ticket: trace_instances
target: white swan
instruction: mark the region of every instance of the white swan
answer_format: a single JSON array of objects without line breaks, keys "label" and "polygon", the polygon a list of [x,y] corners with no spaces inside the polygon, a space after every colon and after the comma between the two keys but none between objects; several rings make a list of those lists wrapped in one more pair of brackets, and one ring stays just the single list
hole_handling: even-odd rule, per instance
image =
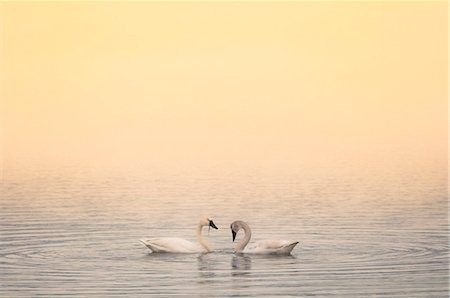
[{"label": "white swan", "polygon": [[203,238],[201,234],[202,229],[205,225],[213,228],[218,229],[212,220],[205,217],[201,219],[197,227],[197,240],[201,245],[202,247],[190,241],[180,238],[156,238],[145,240],[139,240],[144,244],[154,253],[164,252],[175,253],[190,253],[203,252],[202,246],[207,252],[212,252],[212,248],[208,244]]},{"label": "white swan", "polygon": [[290,254],[293,249],[299,242],[297,241],[275,240],[268,240],[255,243],[247,247],[251,237],[251,230],[248,224],[242,221],[234,221],[231,225],[233,243],[239,230],[243,229],[245,234],[244,238],[236,245],[235,250],[236,253],[261,254]]}]

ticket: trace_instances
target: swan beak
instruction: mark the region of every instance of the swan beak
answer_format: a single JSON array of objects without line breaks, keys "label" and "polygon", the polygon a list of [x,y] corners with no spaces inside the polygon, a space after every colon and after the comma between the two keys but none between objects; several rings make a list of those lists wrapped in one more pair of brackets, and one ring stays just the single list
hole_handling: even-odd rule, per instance
[{"label": "swan beak", "polygon": [[211,219],[209,222],[209,226],[215,229],[219,229],[217,227]]},{"label": "swan beak", "polygon": [[237,234],[233,229],[232,232],[232,241],[234,242],[236,237],[236,233]]}]

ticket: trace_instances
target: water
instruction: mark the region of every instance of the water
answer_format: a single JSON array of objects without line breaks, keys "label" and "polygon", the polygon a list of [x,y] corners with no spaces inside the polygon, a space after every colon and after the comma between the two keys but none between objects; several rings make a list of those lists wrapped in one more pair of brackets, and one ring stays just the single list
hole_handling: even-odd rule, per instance
[{"label": "water", "polygon": [[[196,297],[249,296],[253,297],[272,296],[405,297],[448,297],[448,258],[447,181],[445,165],[431,164],[388,165],[362,166],[356,169],[346,166],[273,168],[269,167],[239,168],[241,167],[167,170],[146,168],[111,170],[86,166],[64,167],[13,166],[4,170],[0,216],[0,293],[1,297],[78,296],[191,296]],[[148,237],[175,236],[195,241],[195,227],[202,214],[209,214],[220,230],[204,231],[206,240],[217,250],[214,254],[153,254],[137,240]],[[300,242],[290,256],[233,255],[229,224],[236,219],[246,220],[252,228],[253,235],[251,242],[266,239],[292,239]]]}]

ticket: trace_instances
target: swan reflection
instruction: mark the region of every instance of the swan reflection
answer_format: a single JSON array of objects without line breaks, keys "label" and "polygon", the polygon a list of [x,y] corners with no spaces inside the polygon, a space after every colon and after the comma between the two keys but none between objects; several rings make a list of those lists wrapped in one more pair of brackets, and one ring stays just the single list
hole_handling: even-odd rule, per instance
[{"label": "swan reflection", "polygon": [[249,275],[251,271],[252,261],[250,256],[246,255],[233,255],[233,256],[231,260],[231,269],[232,267],[231,275],[234,276],[244,276]]},{"label": "swan reflection", "polygon": [[216,261],[213,254],[205,253],[201,253],[197,258],[198,273],[201,278],[201,283],[208,283],[213,282],[214,278],[215,277],[216,277],[215,269],[217,268],[217,259]]}]

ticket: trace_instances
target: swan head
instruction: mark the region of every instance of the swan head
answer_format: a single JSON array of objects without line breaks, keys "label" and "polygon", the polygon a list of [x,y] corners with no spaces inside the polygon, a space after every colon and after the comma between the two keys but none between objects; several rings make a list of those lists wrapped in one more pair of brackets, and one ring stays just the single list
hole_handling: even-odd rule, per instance
[{"label": "swan head", "polygon": [[232,233],[232,239],[234,243],[237,234],[239,230],[243,228],[242,225],[242,221],[234,221],[230,226]]},{"label": "swan head", "polygon": [[203,217],[200,221],[199,225],[202,226],[206,226],[211,227],[215,229],[219,229],[218,228],[214,223],[212,220],[207,217]]}]

